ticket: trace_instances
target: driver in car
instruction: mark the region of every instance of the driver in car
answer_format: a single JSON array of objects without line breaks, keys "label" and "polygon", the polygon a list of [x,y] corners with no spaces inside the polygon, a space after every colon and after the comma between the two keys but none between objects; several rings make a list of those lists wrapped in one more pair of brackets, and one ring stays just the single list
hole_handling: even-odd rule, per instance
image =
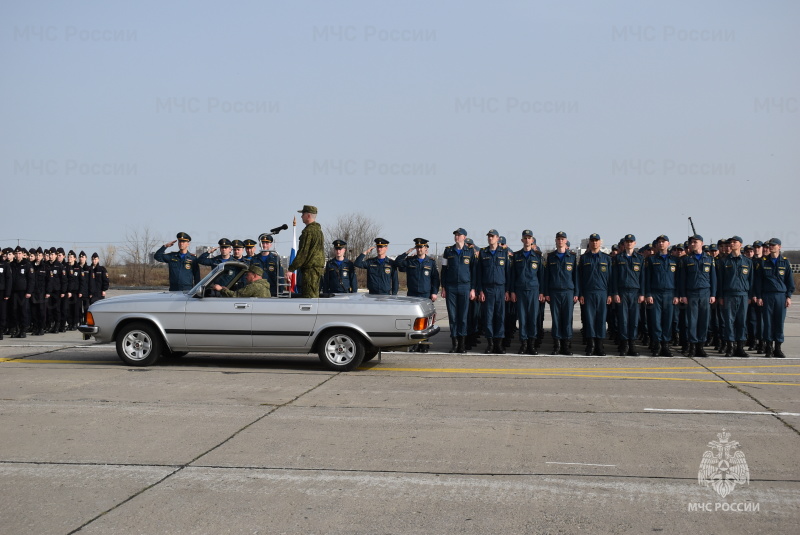
[{"label": "driver in car", "polygon": [[212,288],[220,292],[221,297],[252,297],[267,298],[271,297],[270,289],[270,285],[268,281],[262,278],[263,274],[262,268],[256,265],[250,265],[244,275],[247,282],[246,286],[234,291],[215,283]]}]

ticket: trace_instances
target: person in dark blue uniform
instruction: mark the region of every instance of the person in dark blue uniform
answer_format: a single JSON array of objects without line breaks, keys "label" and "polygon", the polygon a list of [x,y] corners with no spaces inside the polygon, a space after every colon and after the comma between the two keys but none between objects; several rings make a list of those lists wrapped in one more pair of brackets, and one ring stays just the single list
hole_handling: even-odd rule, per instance
[{"label": "person in dark blue uniform", "polygon": [[[250,259],[249,264],[261,267],[263,272],[263,278],[268,281],[272,296],[279,296],[279,280],[284,278],[284,271],[281,262],[280,257],[276,251],[271,250],[273,243],[273,236],[268,233],[262,233],[259,237],[261,252]],[[247,240],[244,245],[247,246]]]},{"label": "person in dark blue uniform", "polygon": [[534,247],[534,239],[532,231],[527,229],[522,231],[521,241],[523,245],[522,249],[514,253],[511,263],[510,277],[511,301],[515,303],[519,326],[521,345],[519,354],[539,355],[535,342],[538,332],[539,304],[545,300],[542,291],[542,284],[544,273],[544,267],[541,257]]},{"label": "person in dark blue uniform", "polygon": [[[761,326],[760,317],[758,313],[759,308],[755,303],[755,295],[747,309],[747,351],[755,351],[757,342],[761,337]],[[752,245],[748,244],[742,247],[742,254],[748,258],[753,264],[753,272],[755,270],[758,259],[755,255],[755,250]],[[755,291],[755,277],[753,280],[753,288]],[[705,245],[702,250],[705,251]]]},{"label": "person in dark blue uniform", "polygon": [[[510,298],[510,286],[509,289],[509,299],[505,303],[505,336],[502,341],[502,346],[508,349],[511,345],[517,332],[517,315],[516,304]],[[513,262],[514,256],[514,252],[508,245],[505,236],[499,236],[499,246],[507,251],[509,265]],[[510,273],[509,275],[509,284],[510,282]]]},{"label": "person in dark blue uniform", "polygon": [[[720,341],[720,346],[719,351],[722,353],[727,353],[732,351],[732,343],[727,341],[725,337],[727,330],[727,317],[717,299],[711,306],[711,325],[710,330],[712,330],[716,319],[716,329],[719,335]],[[715,268],[718,285],[721,278],[721,268],[723,261],[727,258],[730,253],[730,243],[728,239],[720,239],[717,243],[719,250],[717,257],[715,259]],[[713,340],[713,333],[711,337]]]},{"label": "person in dark blue uniform", "polygon": [[748,304],[753,301],[755,288],[753,283],[754,275],[753,262],[741,253],[742,239],[738,236],[733,236],[730,240],[730,251],[727,257],[721,262],[717,301],[725,317],[726,330],[723,336],[728,344],[725,356],[748,357],[743,345],[747,337],[746,328],[746,323]]},{"label": "person in dark blue uniform", "polygon": [[[399,288],[399,278],[395,261],[387,256],[389,241],[382,238],[375,238],[375,244],[359,255],[354,263],[357,268],[365,269],[367,272],[367,287],[369,294],[376,295],[397,295]],[[366,255],[370,253],[373,249],[377,249],[377,256],[367,260]]]},{"label": "person in dark blue uniform", "polygon": [[688,343],[687,356],[707,357],[703,345],[707,335],[711,312],[711,306],[716,300],[716,289],[717,283],[714,259],[703,253],[703,237],[696,234],[690,238],[690,253],[681,259],[678,266],[678,293],[681,303],[687,305],[686,313],[688,337]]},{"label": "person in dark blue uniform", "polygon": [[568,249],[567,234],[563,231],[556,234],[556,250],[548,253],[545,261],[544,294],[546,300],[550,305],[552,321],[552,334],[554,341],[554,354],[572,355],[571,342],[573,333],[572,322],[574,306],[578,300],[579,286],[577,264],[578,260],[575,254]]},{"label": "person in dark blue uniform", "polygon": [[445,248],[442,257],[441,277],[442,287],[441,295],[446,301],[452,344],[451,353],[466,353],[465,341],[468,327],[467,323],[470,301],[475,301],[475,280],[474,273],[476,261],[475,249],[466,246],[467,231],[463,228],[459,228],[454,231],[455,244]]},{"label": "person in dark blue uniform", "polygon": [[[200,281],[200,274],[198,260],[194,254],[189,252],[189,246],[192,238],[185,232],[179,232],[175,240],[163,245],[155,252],[154,259],[157,261],[167,263],[169,270],[169,291],[187,291]],[[174,245],[177,241],[179,245],[179,251],[168,253],[164,250]]]},{"label": "person in dark blue uniform", "polygon": [[255,249],[258,244],[255,240],[251,239],[244,239],[243,243],[245,250],[243,257],[243,259],[246,263],[250,264],[252,260],[255,256]]},{"label": "person in dark blue uniform", "polygon": [[[710,339],[706,345],[712,345],[714,350],[719,350],[722,342],[721,332],[717,315],[715,310],[715,313],[711,315],[710,325],[709,329]],[[708,246],[704,246],[704,252],[715,260],[715,265],[720,261],[720,251],[717,243],[713,243]]]},{"label": "person in dark blue uniform", "polygon": [[676,295],[677,281],[677,273],[679,260],[677,256],[669,254],[669,237],[661,234],[656,240],[656,252],[644,261],[644,284],[650,324],[650,333],[653,344],[652,355],[673,357],[670,345],[673,321],[676,317],[675,309],[678,304],[678,299]]},{"label": "person in dark blue uniform", "polygon": [[333,243],[335,257],[327,261],[324,271],[322,281],[322,293],[356,293],[358,290],[358,283],[354,263],[346,258],[347,244],[344,240],[336,239]]},{"label": "person in dark blue uniform", "polygon": [[606,336],[606,320],[607,308],[612,300],[612,282],[613,272],[611,259],[608,254],[601,251],[602,240],[599,234],[594,233],[589,236],[589,248],[581,257],[578,264],[579,278],[579,301],[584,310],[583,321],[584,332],[587,339],[586,355],[606,356],[603,343]]},{"label": "person in dark blue uniform", "polygon": [[[218,247],[213,247],[199,256],[197,260],[198,264],[206,266],[214,267],[232,260],[232,242],[227,238],[221,238],[218,242]],[[217,279],[217,283],[223,286],[227,287],[232,280],[237,275],[238,271],[234,269],[226,269],[224,273]],[[212,257],[211,255],[218,250],[221,251],[219,255]]]},{"label": "person in dark blue uniform", "polygon": [[[467,334],[465,338],[465,350],[469,351],[476,347],[480,344],[480,336],[483,331],[483,306],[476,294],[476,298],[468,301],[467,324]],[[464,241],[466,247],[472,251],[474,255],[474,266],[477,270],[477,265],[480,255],[480,249],[476,247],[472,238],[467,237]],[[473,277],[477,276],[473,270]]]},{"label": "person in dark blue uniform", "polygon": [[[748,336],[747,344],[748,346],[747,351],[755,351],[760,354],[763,350],[762,319],[762,313],[763,308],[756,305],[748,306],[747,330]],[[753,261],[753,266],[755,270],[763,255],[763,243],[757,239],[752,245],[744,247],[745,255]]]},{"label": "person in dark blue uniform", "polygon": [[[423,238],[414,238],[414,247],[396,257],[395,261],[399,271],[406,273],[407,296],[426,298],[436,302],[440,288],[440,281],[439,272],[435,260],[427,256],[428,248],[428,240]],[[423,340],[417,345],[412,347],[408,350],[426,353],[429,347],[427,340]],[[409,256],[411,252],[416,252],[415,256]]]},{"label": "person in dark blue uniform", "polygon": [[784,324],[787,309],[791,306],[791,297],[796,289],[790,263],[787,257],[781,255],[782,240],[773,237],[767,244],[769,255],[765,255],[757,265],[755,293],[758,305],[763,307],[762,317],[763,323],[763,334],[765,342],[765,357],[786,358],[781,347],[784,340]]},{"label": "person in dark blue uniform", "polygon": [[637,338],[637,329],[639,306],[644,300],[644,258],[635,250],[636,240],[634,234],[628,234],[622,239],[623,246],[612,259],[613,266],[612,291],[617,319],[616,326],[619,346],[618,350],[620,356],[630,355],[637,357],[638,353],[634,346],[634,342]]},{"label": "person in dark blue uniform", "polygon": [[505,354],[502,342],[505,335],[505,304],[510,298],[509,289],[510,277],[509,272],[510,266],[508,250],[499,245],[499,232],[495,229],[490,229],[487,234],[489,245],[480,251],[476,273],[476,292],[479,300],[482,304],[484,329],[487,339],[486,353]]},{"label": "person in dark blue uniform", "polygon": [[[421,297],[436,301],[440,288],[440,279],[435,260],[427,256],[428,250],[428,240],[423,238],[414,238],[414,247],[396,257],[395,262],[399,271],[406,273],[407,287],[407,296]],[[413,252],[417,253],[413,256],[408,256]]]},{"label": "person in dark blue uniform", "polygon": [[[682,352],[688,351],[688,332],[686,318],[686,306],[679,302],[673,309],[672,333],[671,346],[679,346]],[[679,243],[674,246],[674,252],[671,254],[676,258],[676,262],[679,264],[681,258],[686,256],[687,246],[682,243]],[[675,294],[677,298],[677,276],[676,274],[675,287]],[[716,247],[711,245],[710,251]],[[713,254],[709,254],[713,259]]]}]

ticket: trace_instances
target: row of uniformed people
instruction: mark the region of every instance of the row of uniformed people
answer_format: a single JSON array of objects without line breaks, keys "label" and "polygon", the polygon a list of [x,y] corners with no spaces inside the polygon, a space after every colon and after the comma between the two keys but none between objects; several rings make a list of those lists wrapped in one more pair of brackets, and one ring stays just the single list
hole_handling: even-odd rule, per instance
[{"label": "row of uniformed people", "polygon": [[[542,335],[543,308],[538,303],[549,302],[553,319],[554,353],[571,354],[572,310],[576,302],[581,302],[584,336],[587,340],[587,353],[605,355],[603,344],[609,304],[615,317],[621,354],[638,354],[633,346],[640,315],[645,319],[644,327],[651,335],[657,353],[670,356],[669,340],[677,322],[684,331],[688,355],[704,357],[703,345],[710,323],[712,297],[717,297],[717,276],[721,265],[703,251],[702,236],[691,238],[692,255],[670,255],[669,240],[664,234],[654,241],[655,254],[635,252],[636,239],[631,233],[621,240],[622,251],[612,256],[600,252],[601,238],[596,233],[589,237],[590,249],[579,258],[569,249],[566,232],[556,234],[556,248],[543,259],[530,230],[523,231],[523,248],[515,254],[500,245],[500,237],[494,228],[486,234],[490,245],[479,251],[467,245],[466,231],[462,228],[453,231],[457,243],[446,248],[442,257],[441,281],[450,319],[454,351],[461,352],[469,348],[465,338],[479,331],[479,320],[489,341],[487,352],[503,352],[500,341],[507,340],[508,317],[515,310],[519,316],[521,353],[536,354]],[[387,257],[388,240],[377,238],[374,245],[365,251],[352,263],[344,258],[345,243],[340,239],[333,242],[338,257],[327,262],[322,292],[357,291],[353,267],[366,269],[368,291],[374,294],[398,294],[398,270],[407,272],[409,294],[436,299],[440,283],[435,261],[427,256],[427,240],[417,238],[412,249],[394,259]],[[729,307],[720,307],[723,325],[737,326],[741,321],[740,277],[722,280],[719,291],[731,296]],[[376,248],[377,255],[368,259],[367,255]],[[750,286],[755,293],[756,287],[751,278]],[[737,316],[728,323],[730,312]],[[734,339],[738,333],[724,335]],[[279,260],[275,272],[280,273]],[[240,253],[242,261],[249,258]]]},{"label": "row of uniformed people", "polygon": [[[638,305],[645,305],[650,312],[648,321],[658,346],[658,353],[671,356],[668,344],[679,303],[684,305],[687,331],[687,355],[705,356],[702,346],[709,325],[710,305],[719,298],[726,340],[738,345],[734,353],[743,357],[739,342],[744,339],[748,300],[760,304],[769,299],[775,304],[782,299],[783,308],[771,307],[770,333],[765,338],[776,343],[775,356],[782,356],[779,345],[783,340],[781,315],[789,305],[794,284],[788,260],[780,255],[780,240],[770,240],[773,268],[765,263],[766,256],[753,262],[735,253],[717,263],[703,251],[702,235],[690,238],[691,254],[680,257],[669,255],[669,238],[663,235],[656,239],[657,252],[646,258],[635,250],[635,237],[630,233],[621,242],[628,245],[614,259],[600,251],[600,235],[590,235],[589,250],[579,257],[569,250],[566,233],[560,232],[556,235],[556,250],[539,259],[544,273],[540,283],[540,299],[550,303],[553,322],[554,351],[571,355],[572,309],[575,302],[581,302],[584,332],[587,342],[587,353],[605,355],[602,341],[606,334],[605,328],[607,305],[615,302],[621,339],[620,350],[621,354],[638,354],[633,347],[639,318]],[[491,252],[496,231],[490,230],[487,236],[491,245],[477,254],[464,247],[466,230],[456,229],[456,245],[447,248],[443,256],[443,296],[449,292],[448,307],[454,351],[465,350],[458,338],[466,335],[464,303],[477,297],[483,302],[499,298],[486,293],[486,285],[477,282],[488,276],[491,285],[497,285],[497,265],[503,262],[504,255]],[[503,336],[495,319],[497,308],[483,318],[488,337]],[[520,320],[522,346],[520,352],[530,353],[526,336],[531,337],[524,321]],[[506,279],[506,289],[514,297],[515,284],[512,272]],[[758,270],[765,265],[779,276],[771,279]],[[741,248],[741,237],[732,237],[736,250]],[[525,265],[518,253],[512,255],[518,265]],[[498,352],[495,340],[486,351]]]},{"label": "row of uniformed people", "polygon": [[73,250],[65,254],[64,249],[54,247],[44,250],[40,247],[29,250],[18,246],[14,249],[5,248],[0,258],[0,293],[3,297],[0,307],[0,340],[5,335],[24,339],[28,333],[36,335],[74,330],[85,320],[85,314],[90,304],[104,297],[109,285],[107,269],[99,265],[99,256],[94,252],[91,265],[86,263],[86,254],[82,251],[77,255]]},{"label": "row of uniformed people", "polygon": [[[220,264],[233,260],[260,266],[264,274],[263,278],[269,282],[272,294],[276,296],[279,280],[284,274],[279,255],[271,249],[273,242],[273,235],[266,233],[260,234],[258,243],[253,239],[239,240],[219,239],[218,245],[201,254],[199,257],[189,251],[191,236],[184,232],[179,232],[174,240],[163,245],[154,253],[154,260],[168,264],[169,273],[169,291],[185,291],[190,289],[200,281],[200,265],[215,267]],[[232,271],[223,275],[218,283],[224,287],[234,278],[236,272]],[[165,252],[169,248],[178,242],[179,251]],[[242,277],[236,286],[242,286],[246,283]],[[256,254],[256,247],[260,241],[261,251]],[[218,249],[220,254],[212,256]]]},{"label": "row of uniformed people", "polygon": [[[769,240],[769,254],[761,252],[761,241],[742,249],[742,239],[736,236],[709,247],[703,245],[702,236],[696,235],[689,239],[690,254],[685,254],[682,247],[665,250],[669,240],[656,239],[654,253],[648,245],[640,250],[642,266],[648,272],[645,278],[647,305],[641,312],[646,333],[643,337],[656,355],[672,356],[668,344],[679,333],[683,352],[689,356],[707,356],[702,346],[713,344],[712,340],[722,340],[721,348],[727,356],[748,356],[743,348],[743,341],[762,337],[776,343],[778,350],[774,356],[784,356],[779,345],[783,340],[783,320],[777,321],[791,302],[790,296],[795,287],[788,260],[780,255],[780,239]],[[785,299],[783,312],[770,307],[770,333],[764,336],[760,324],[767,310],[759,296],[766,293],[782,295]],[[766,257],[771,255],[781,274],[780,291],[765,291],[775,283],[759,271]],[[618,338],[634,340],[633,333],[625,333],[622,323],[616,325]],[[773,345],[769,342],[766,346],[768,356],[773,356]],[[621,259],[622,252],[617,252],[614,259]],[[756,342],[751,341],[751,351]]]}]

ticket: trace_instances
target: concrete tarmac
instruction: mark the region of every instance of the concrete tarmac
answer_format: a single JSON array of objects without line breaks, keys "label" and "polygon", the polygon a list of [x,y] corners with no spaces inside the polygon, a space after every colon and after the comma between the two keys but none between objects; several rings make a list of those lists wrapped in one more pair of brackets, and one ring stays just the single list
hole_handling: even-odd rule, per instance
[{"label": "concrete tarmac", "polygon": [[[112,346],[92,344],[75,332],[0,342],[0,491],[4,499],[0,520],[3,533],[626,533],[796,533],[800,514],[800,326],[793,307],[787,325],[786,359],[519,356],[515,355],[450,354],[447,330],[434,339],[431,353],[386,352],[354,373],[327,372],[315,356],[193,354],[148,368],[123,366]],[[708,452],[716,453],[722,463],[702,463]],[[703,465],[708,467],[700,485],[698,473]]]}]

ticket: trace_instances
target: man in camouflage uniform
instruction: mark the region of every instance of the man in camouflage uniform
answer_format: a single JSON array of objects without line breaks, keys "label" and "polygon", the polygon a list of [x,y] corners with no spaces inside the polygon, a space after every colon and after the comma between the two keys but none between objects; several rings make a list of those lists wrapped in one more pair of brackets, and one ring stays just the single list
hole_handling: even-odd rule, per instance
[{"label": "man in camouflage uniform", "polygon": [[267,298],[271,297],[269,282],[262,278],[263,274],[262,268],[256,265],[252,264],[248,268],[245,274],[247,284],[243,287],[235,291],[229,289],[218,284],[214,284],[213,288],[218,291],[222,297],[235,297],[239,298],[250,297]]},{"label": "man in camouflage uniform", "polygon": [[315,221],[318,212],[316,206],[304,205],[303,209],[297,212],[302,214],[302,220],[306,226],[302,232],[299,241],[299,249],[294,260],[287,269],[291,271],[300,271],[301,296],[307,298],[319,298],[320,282],[325,268],[324,236],[321,226]]}]

